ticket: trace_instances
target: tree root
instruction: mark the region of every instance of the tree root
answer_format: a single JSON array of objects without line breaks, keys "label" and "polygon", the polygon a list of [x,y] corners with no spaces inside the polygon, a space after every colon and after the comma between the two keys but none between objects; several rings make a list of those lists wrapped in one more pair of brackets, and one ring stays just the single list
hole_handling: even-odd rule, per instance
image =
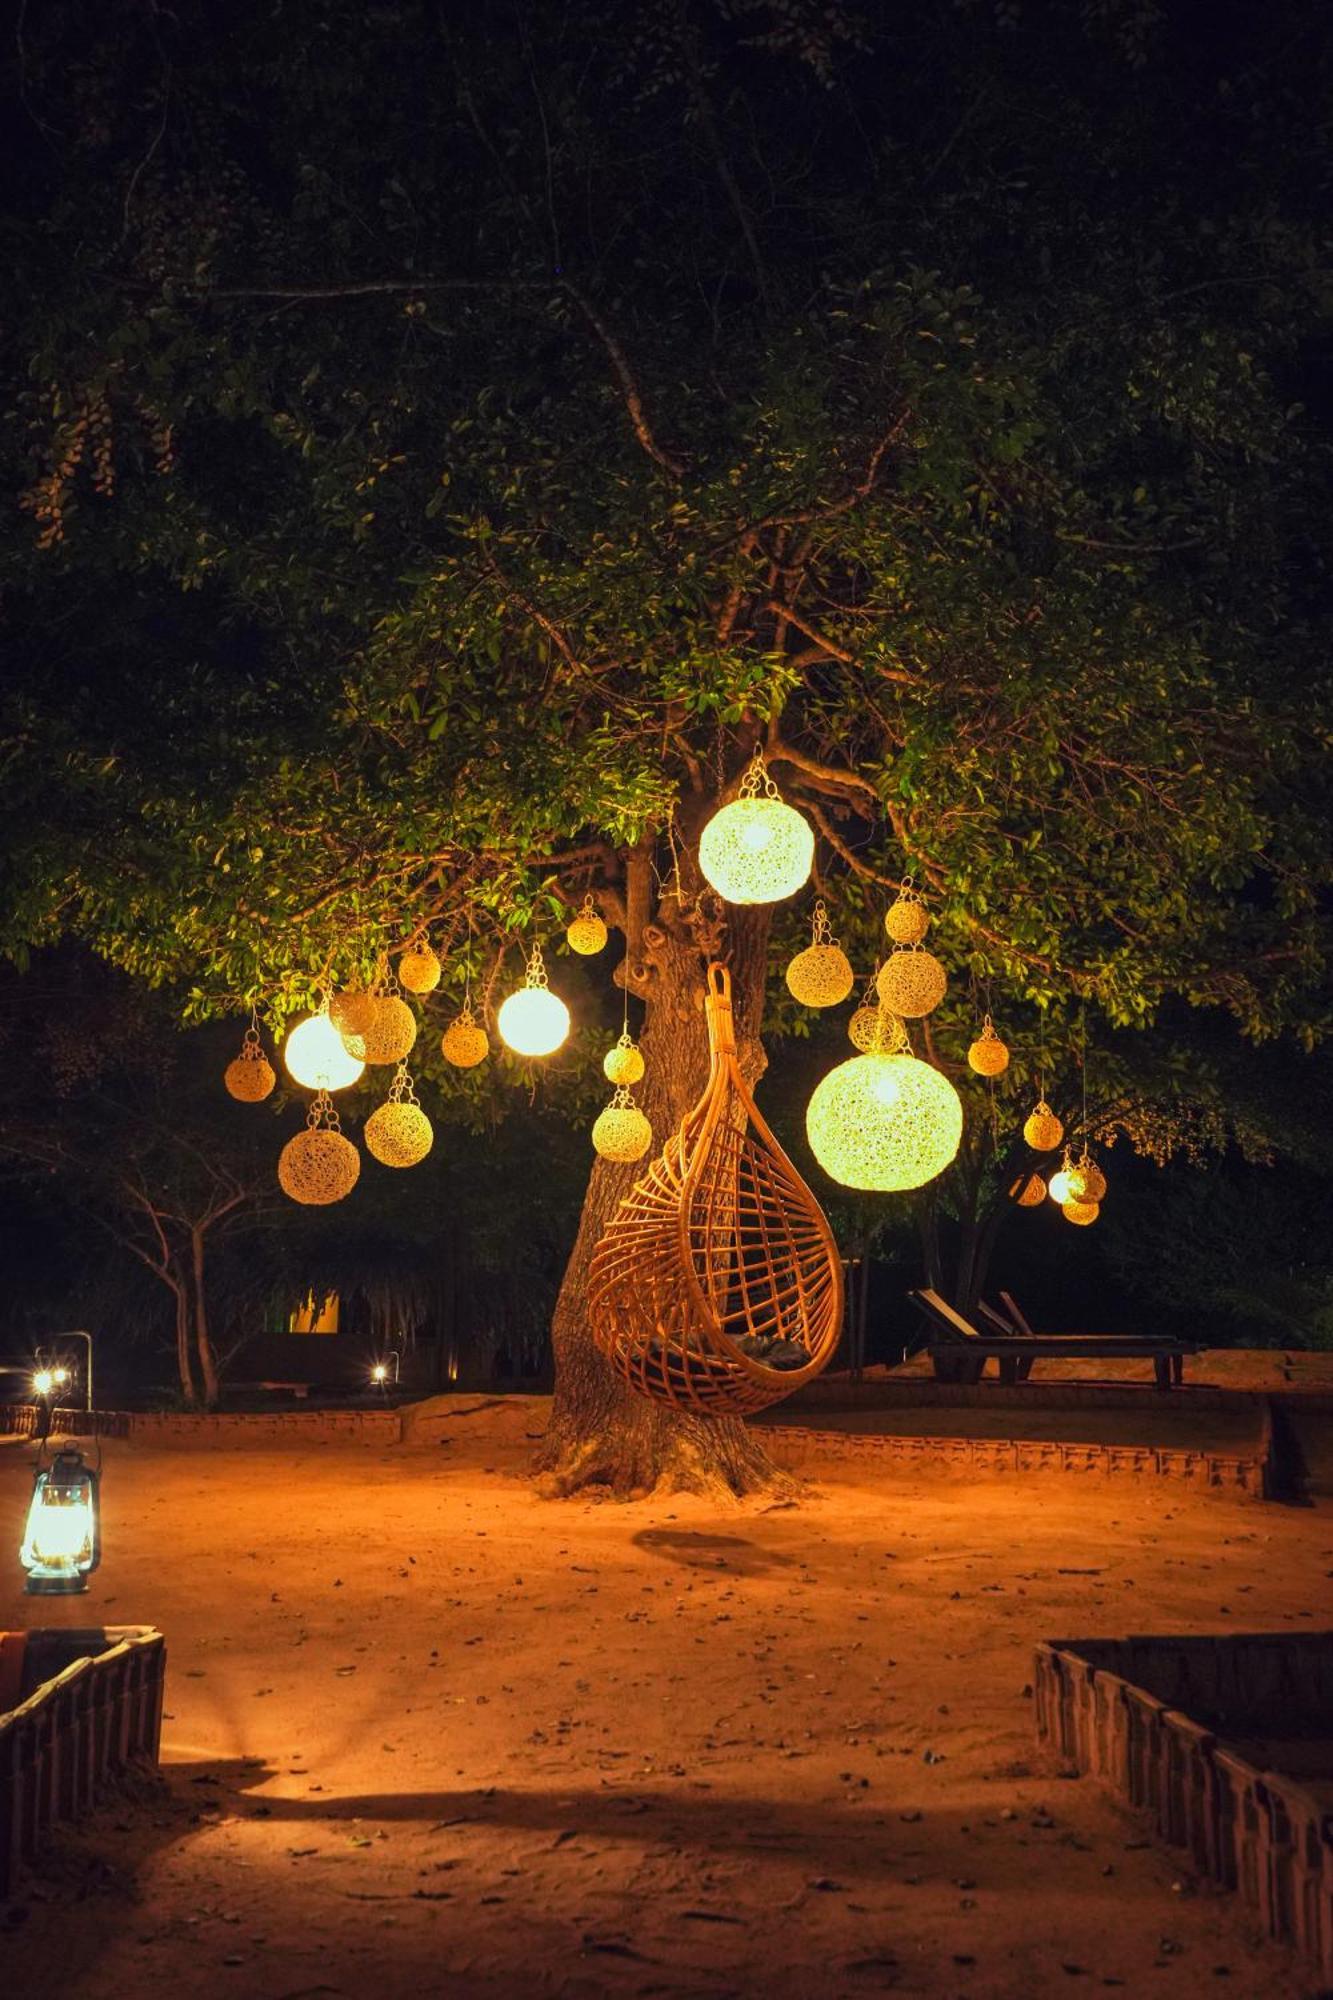
[{"label": "tree root", "polygon": [[801,1482],[774,1464],[760,1442],[736,1420],[683,1419],[649,1410],[642,1421],[611,1421],[591,1435],[575,1435],[572,1426],[553,1421],[536,1455],[537,1489],[543,1498],[562,1499],[595,1492],[622,1501],[640,1500],[656,1493],[687,1492],[720,1499],[754,1497],[794,1499],[804,1490]]}]

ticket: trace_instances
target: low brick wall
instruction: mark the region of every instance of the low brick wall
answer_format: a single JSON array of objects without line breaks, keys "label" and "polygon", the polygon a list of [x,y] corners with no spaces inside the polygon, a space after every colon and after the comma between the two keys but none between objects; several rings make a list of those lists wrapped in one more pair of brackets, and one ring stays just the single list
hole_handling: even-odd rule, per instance
[{"label": "low brick wall", "polygon": [[151,1627],[110,1627],[98,1632],[34,1632],[16,1635],[30,1660],[50,1654],[67,1660],[15,1707],[0,1715],[0,1896],[13,1894],[22,1865],[33,1859],[55,1821],[76,1819],[89,1810],[102,1788],[128,1763],[156,1764],[159,1753],[165,1670],[165,1645],[161,1634]]},{"label": "low brick wall", "polygon": [[[118,1437],[159,1447],[203,1448],[208,1447],[253,1448],[355,1443],[385,1446],[402,1441],[402,1415],[398,1409],[273,1411],[196,1414],[181,1412],[68,1411],[57,1409],[52,1416],[51,1435]],[[5,1430],[32,1436],[39,1415],[35,1406],[8,1406]]]},{"label": "low brick wall", "polygon": [[787,1469],[812,1474],[835,1469],[867,1475],[945,1473],[979,1478],[1030,1475],[1171,1480],[1245,1501],[1265,1498],[1266,1454],[1243,1455],[1165,1447],[990,1438],[885,1435],[833,1431],[782,1424],[763,1428],[764,1445],[776,1462]]},{"label": "low brick wall", "polygon": [[[1262,1765],[1244,1743],[1276,1727],[1285,1735],[1310,1734],[1326,1742],[1333,1733],[1333,1633],[1043,1642],[1036,1650],[1035,1717],[1038,1736],[1075,1770],[1096,1777],[1134,1806],[1152,1813],[1160,1837],[1186,1850],[1201,1874],[1240,1894],[1256,1909],[1268,1934],[1299,1949],[1333,1984],[1333,1784],[1300,1779]],[[1209,1724],[1225,1713],[1230,1741]]]},{"label": "low brick wall", "polygon": [[1004,1384],[989,1378],[974,1384],[946,1383],[921,1374],[905,1374],[896,1380],[872,1376],[855,1385],[846,1375],[818,1377],[791,1396],[790,1407],[804,1411],[851,1411],[884,1408],[938,1407],[985,1410],[1006,1409],[1081,1409],[1138,1410],[1148,1407],[1217,1411],[1258,1408],[1271,1401],[1306,1414],[1333,1414],[1333,1395],[1319,1388],[1243,1388],[1186,1381],[1182,1387],[1160,1392],[1151,1381],[1134,1382],[1078,1381],[1035,1377],[1023,1384]]}]

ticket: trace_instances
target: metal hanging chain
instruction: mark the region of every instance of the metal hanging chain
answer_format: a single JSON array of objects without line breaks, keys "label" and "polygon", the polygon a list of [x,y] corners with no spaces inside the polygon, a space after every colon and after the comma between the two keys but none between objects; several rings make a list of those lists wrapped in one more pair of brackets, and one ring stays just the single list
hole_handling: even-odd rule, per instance
[{"label": "metal hanging chain", "polygon": [[1086,1002],[1082,1002],[1080,1013],[1080,1033],[1082,1084],[1082,1121],[1081,1128],[1085,1150],[1088,1137],[1087,1066],[1087,1045]]},{"label": "metal hanging chain", "polygon": [[405,1104],[419,1109],[419,1103],[414,1082],[404,1058],[397,1065],[388,1095],[388,1102],[395,1105]]},{"label": "metal hanging chain", "polygon": [[762,750],[756,746],[753,756],[739,787],[738,799],[747,800],[762,796],[769,799],[780,799],[781,795],[775,782],[770,775]]},{"label": "metal hanging chain", "polygon": [[313,1132],[322,1128],[334,1133],[340,1133],[340,1118],[328,1089],[320,1089],[315,1095],[310,1104],[307,1115],[307,1129]]},{"label": "metal hanging chain", "polygon": [[548,985],[548,977],[544,961],[542,946],[540,940],[534,941],[527,959],[525,984],[530,988],[540,988],[545,989]]}]

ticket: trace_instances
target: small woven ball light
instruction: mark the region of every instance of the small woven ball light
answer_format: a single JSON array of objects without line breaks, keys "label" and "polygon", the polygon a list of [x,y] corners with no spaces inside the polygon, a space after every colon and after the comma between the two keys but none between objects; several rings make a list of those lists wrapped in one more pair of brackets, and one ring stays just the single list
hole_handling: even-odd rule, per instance
[{"label": "small woven ball light", "polygon": [[330,1016],[326,1002],[318,1011],[299,1022],[290,1032],[284,1045],[283,1060],[292,1078],[304,1088],[319,1091],[331,1091],[346,1088],[358,1081],[364,1071],[364,1062],[350,1050]]},{"label": "small woven ball light", "polygon": [[329,1003],[329,1015],[344,1040],[353,1041],[364,1035],[374,1019],[377,1002],[373,991],[358,989],[348,989],[333,994]]},{"label": "small woven ball light", "polygon": [[897,898],[885,914],[885,930],[890,939],[897,945],[910,946],[917,944],[924,938],[930,923],[930,915],[909,876],[902,882]]},{"label": "small woven ball light", "polygon": [[1026,1142],[1034,1151],[1053,1151],[1060,1145],[1064,1136],[1063,1124],[1042,1096],[1025,1122],[1022,1133]]},{"label": "small woven ball light", "polygon": [[700,869],[708,883],[725,901],[738,905],[766,904],[784,900],[797,892],[809,878],[814,858],[814,835],[808,822],[783,800],[768,773],[761,752],[757,750],[735,800],[720,809],[704,826],[697,851]]},{"label": "small woven ball light", "polygon": [[229,1095],[240,1102],[253,1103],[265,1100],[273,1092],[277,1076],[264,1054],[257,1027],[252,1023],[244,1035],[240,1053],[227,1067],[224,1073],[224,1085]]},{"label": "small woven ball light", "polygon": [[361,1162],[357,1147],[340,1132],[337,1112],[327,1091],[320,1090],[310,1106],[306,1128],[286,1143],[278,1160],[278,1180],[284,1192],[301,1205],[329,1205],[346,1197],[358,1181]]},{"label": "small woven ball light", "polygon": [[424,1160],[433,1145],[433,1127],[417,1100],[413,1083],[404,1063],[399,1063],[387,1100],[366,1119],[364,1135],[367,1148],[381,1164],[394,1168],[409,1168]]},{"label": "small woven ball light", "polygon": [[1097,1220],[1100,1212],[1100,1204],[1095,1201],[1083,1202],[1072,1200],[1062,1204],[1062,1214],[1066,1220],[1078,1226],[1089,1226]]},{"label": "small woven ball light", "polygon": [[571,1016],[565,1003],[549,990],[540,942],[533,945],[524,986],[509,996],[498,1010],[497,1025],[506,1045],[516,1053],[530,1057],[543,1057],[554,1053],[568,1037]]},{"label": "small woven ball light", "polygon": [[592,1128],[592,1143],[598,1155],[609,1161],[624,1163],[636,1161],[644,1156],[652,1142],[651,1124],[645,1114],[635,1105],[628,1089],[623,1087],[617,1089],[611,1102],[599,1115]]},{"label": "small woven ball light", "polygon": [[1070,1193],[1073,1200],[1082,1204],[1091,1203],[1100,1204],[1107,1192],[1106,1176],[1086,1148],[1070,1171]]},{"label": "small woven ball light", "polygon": [[1025,1177],[1015,1185],[1015,1190],[1010,1190],[1018,1206],[1028,1208],[1041,1206],[1047,1195],[1047,1185],[1040,1174],[1035,1173]]},{"label": "small woven ball light", "polygon": [[483,1061],[489,1053],[490,1045],[485,1028],[475,1021],[469,1000],[457,1017],[444,1032],[441,1039],[441,1052],[447,1062],[457,1068],[471,1068]]},{"label": "small woven ball light", "polygon": [[1074,1186],[1074,1169],[1070,1150],[1066,1148],[1060,1168],[1048,1178],[1048,1196],[1059,1206],[1063,1207],[1069,1202],[1077,1198]]},{"label": "small woven ball light", "polygon": [[581,907],[567,928],[566,939],[571,949],[580,956],[591,956],[598,954],[606,945],[608,938],[607,926],[599,913],[590,891],[585,897]]},{"label": "small woven ball light", "polygon": [[882,1006],[891,1013],[906,1018],[920,1018],[930,1013],[939,1005],[947,990],[947,974],[939,960],[920,947],[900,948],[892,952],[877,975],[877,989]]},{"label": "small woven ball light", "polygon": [[1010,1058],[1009,1050],[995,1032],[990,1014],[986,1013],[979,1037],[969,1047],[967,1059],[970,1068],[976,1073],[984,1077],[993,1077],[1001,1074],[1007,1069]]},{"label": "small woven ball light", "polygon": [[854,973],[849,960],[833,935],[825,904],[821,900],[816,903],[813,917],[811,945],[795,957],[787,967],[786,980],[790,991],[801,1004],[814,1008],[824,1008],[840,1004],[846,998],[854,983]]},{"label": "small woven ball light", "polygon": [[851,1058],[827,1074],[813,1092],[807,1111],[807,1133],[813,1154],[830,1177],[844,1186],[866,1191],[899,1191],[921,1187],[941,1173],[955,1157],[963,1134],[962,1102],[952,1084],[933,1066],[909,1055],[871,1053]]},{"label": "small woven ball light", "polygon": [[616,1086],[630,1086],[640,1081],[645,1072],[645,1060],[641,1051],[626,1029],[604,1059],[603,1068],[607,1079]]},{"label": "small woven ball light", "polygon": [[400,956],[398,966],[398,980],[406,991],[420,995],[429,994],[438,986],[442,973],[441,961],[429,942],[423,939],[408,947]]},{"label": "small woven ball light", "polygon": [[410,1007],[397,994],[383,993],[377,996],[374,1018],[362,1037],[366,1064],[380,1066],[399,1063],[409,1054],[415,1042],[417,1030],[416,1019]]}]

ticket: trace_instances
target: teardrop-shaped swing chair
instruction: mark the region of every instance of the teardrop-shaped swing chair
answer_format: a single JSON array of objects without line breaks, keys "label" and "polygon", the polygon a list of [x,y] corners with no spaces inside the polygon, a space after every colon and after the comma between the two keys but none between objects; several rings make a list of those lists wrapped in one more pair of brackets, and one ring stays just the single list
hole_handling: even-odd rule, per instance
[{"label": "teardrop-shaped swing chair", "polygon": [[711,1068],[703,1095],[617,1211],[593,1254],[590,1282],[590,1320],[598,1346],[636,1392],[684,1410],[717,1416],[752,1414],[788,1395],[827,1366],[839,1339],[843,1310],[843,1266],[825,1215],[758,1110],[738,1067],[728,971],[716,962],[708,967],[705,1001]]}]

